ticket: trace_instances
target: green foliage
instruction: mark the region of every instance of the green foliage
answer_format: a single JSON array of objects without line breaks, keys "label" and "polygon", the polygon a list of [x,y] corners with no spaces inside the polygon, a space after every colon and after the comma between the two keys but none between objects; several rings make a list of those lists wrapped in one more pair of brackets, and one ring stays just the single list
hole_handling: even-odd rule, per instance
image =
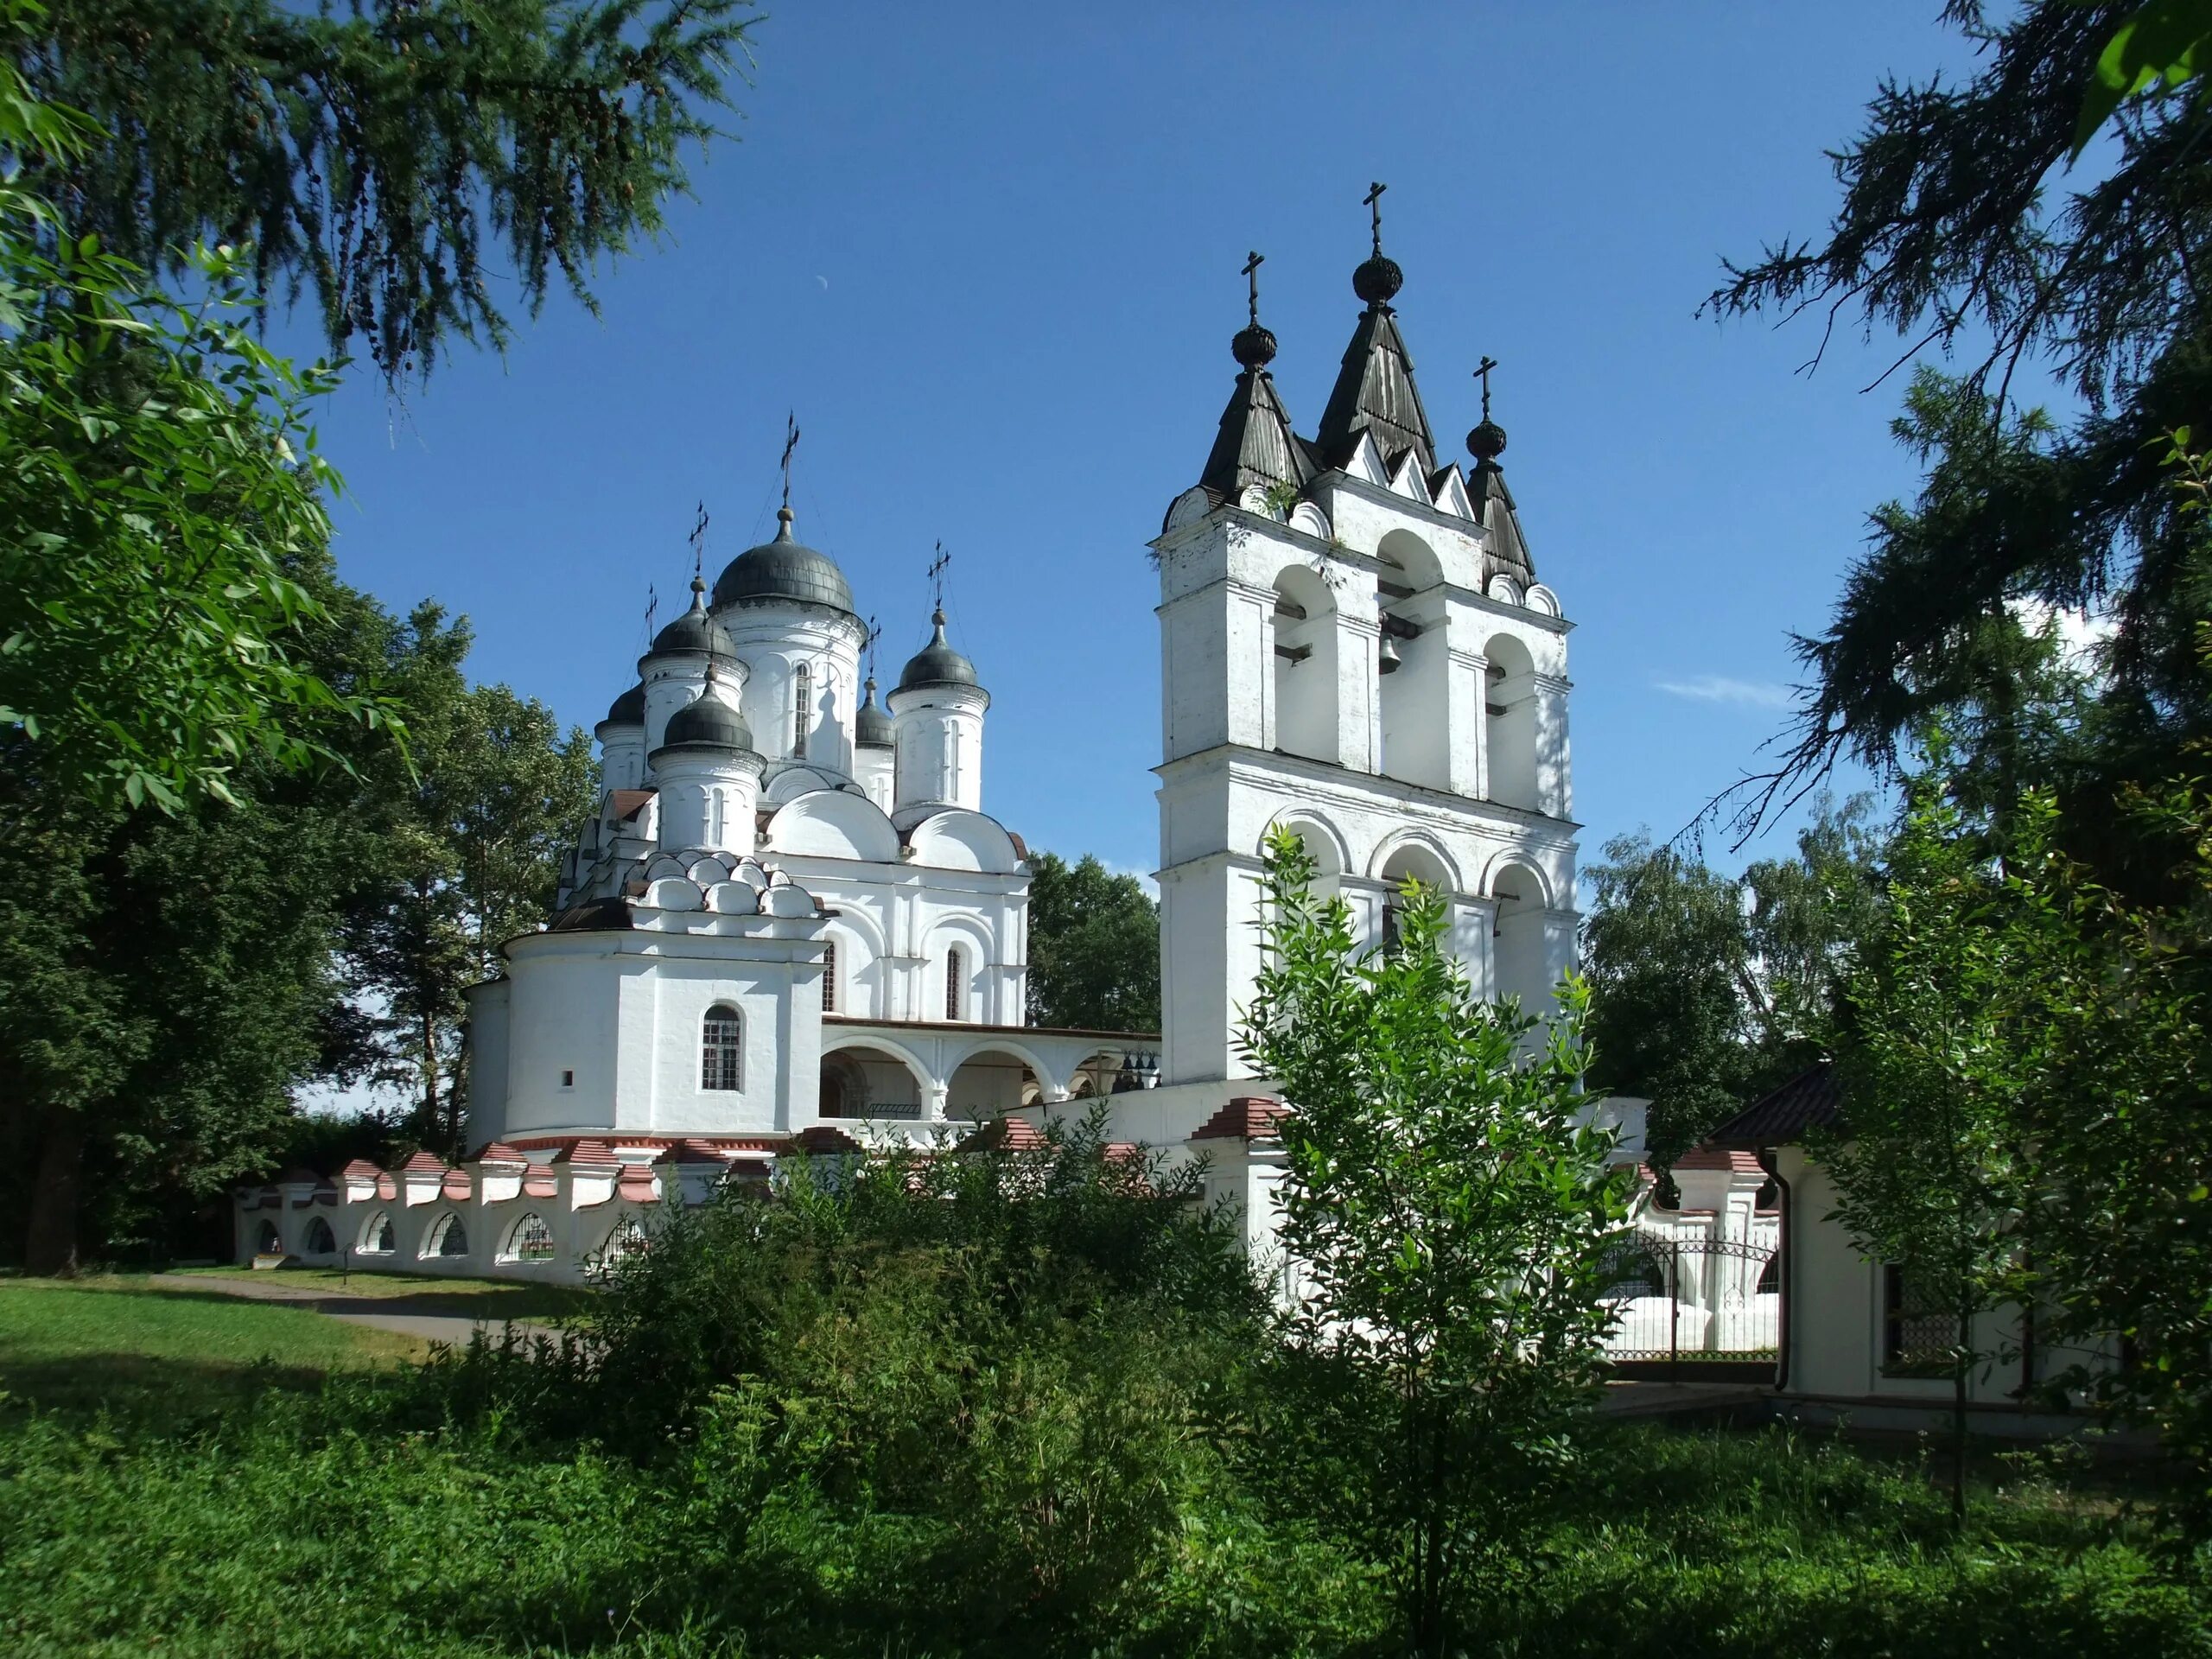
[{"label": "green foliage", "polygon": [[1048,851],[1032,857],[1029,931],[1028,1019],[1034,1025],[1121,1032],[1153,1033],[1160,1029],[1160,1006],[1158,906],[1135,876],[1112,874],[1092,855],[1071,866]]},{"label": "green foliage", "polygon": [[33,186],[67,203],[75,233],[96,233],[111,253],[176,278],[193,275],[175,252],[202,240],[249,244],[254,290],[289,299],[311,291],[334,347],[359,339],[389,379],[428,368],[449,335],[505,346],[511,332],[493,289],[505,279],[534,314],[557,280],[588,305],[593,265],[663,232],[664,202],[686,188],[685,150],[705,141],[747,55],[745,0],[369,0],[343,8],[302,8],[272,0],[58,0],[46,14],[35,13],[14,57],[41,99],[87,111],[97,139],[77,154],[40,158]]},{"label": "green foliage", "polygon": [[[1963,84],[1884,85],[1862,135],[1835,156],[1844,200],[1825,239],[1771,246],[1707,302],[1721,314],[1814,308],[1898,329],[1918,349],[1990,346],[1960,379],[1925,373],[1913,385],[1899,434],[1929,466],[1919,500],[1877,512],[1871,544],[1826,631],[1799,644],[1815,683],[1782,765],[1755,791],[1745,814],[1756,820],[1847,755],[1891,770],[1929,718],[1943,716],[1971,752],[1977,737],[1961,709],[1985,710],[2005,737],[2013,708],[2034,703],[2044,669],[2018,622],[2022,608],[2100,611],[2113,625],[2094,685],[2095,718],[2059,731],[2057,784],[2073,848],[2113,880],[2161,856],[2134,847],[2108,806],[2131,784],[2156,789],[2189,770],[2182,757],[2212,734],[2212,706],[2199,675],[2199,631],[2212,616],[2212,549],[2171,486],[2167,434],[2201,418],[2212,391],[2212,330],[2196,275],[2212,237],[2212,171],[2197,163],[2209,113],[2190,89],[2150,92],[2114,124],[2096,168],[2058,181],[2093,77],[2117,30],[2181,7],[2035,0],[1990,24],[1976,3],[1948,9],[1983,49]],[[2010,401],[2014,371],[2032,361],[2071,384],[2082,411],[2063,427]]]},{"label": "green foliage", "polygon": [[2212,4],[2204,0],[2148,0],[2124,21],[2101,53],[2079,118],[2069,159],[2076,162],[2099,130],[2126,100],[2150,91],[2177,92],[2200,80],[2206,65],[2212,62]]},{"label": "green foliage", "polygon": [[1973,1371],[1997,1357],[1976,1346],[1975,1320],[2021,1292],[2022,1224],[2035,1174],[2019,1112],[2022,1088],[2047,1057],[2019,1041],[2006,993],[2037,969],[2027,938],[2008,924],[2005,882],[1981,825],[1970,826],[1947,793],[1946,749],[1938,742],[1930,770],[1909,780],[1901,826],[1887,853],[1885,902],[1847,991],[1852,1019],[1841,1068],[1847,1126],[1816,1143],[1840,1197],[1835,1214],[1866,1256],[1901,1265],[1928,1304],[1949,1314],[1955,1336],[1945,1368],[1954,1382],[1954,1509],[1964,1517],[1967,1388]]},{"label": "green foliage", "polygon": [[1826,1054],[1848,948],[1866,927],[1875,893],[1872,839],[1863,827],[1864,799],[1824,808],[1800,836],[1796,856],[1758,861],[1732,881],[1673,846],[1653,847],[1643,836],[1616,837],[1586,874],[1594,898],[1581,946],[1592,1002],[1587,1029],[1593,1087],[1650,1099],[1645,1143],[1654,1160],[1665,1164],[1750,1101]]},{"label": "green foliage", "polygon": [[1580,1037],[1587,992],[1570,979],[1553,1020],[1480,1000],[1444,944],[1447,912],[1435,893],[1409,882],[1391,945],[1360,955],[1344,901],[1313,895],[1313,861],[1287,830],[1265,849],[1265,957],[1242,1039],[1255,1066],[1294,1106],[1280,1127],[1287,1167],[1279,1192],[1281,1247],[1293,1267],[1291,1335],[1348,1405],[1333,1420],[1376,1554],[1392,1564],[1414,1649],[1442,1654],[1464,1611],[1465,1577],[1511,1541],[1514,1523],[1574,1459],[1576,1417],[1591,1402],[1609,1313],[1601,1303],[1601,1255],[1625,1214],[1624,1180],[1607,1162],[1611,1135],[1586,1122]]},{"label": "green foliage", "polygon": [[[190,258],[209,296],[200,308],[181,308],[144,289],[140,270],[102,248],[24,185],[41,168],[81,155],[97,135],[75,112],[35,102],[14,67],[0,64],[0,143],[20,172],[0,192],[0,753],[13,773],[36,778],[55,807],[150,803],[173,812],[203,794],[229,801],[238,767],[253,760],[293,770],[337,755],[325,732],[332,719],[377,724],[391,713],[378,698],[338,693],[298,659],[297,632],[320,613],[301,567],[319,558],[329,530],[321,496],[338,480],[315,451],[306,407],[333,384],[327,370],[298,371],[258,346],[245,328],[233,254],[199,248]],[[35,14],[16,3],[0,16],[0,32],[15,37]]]}]

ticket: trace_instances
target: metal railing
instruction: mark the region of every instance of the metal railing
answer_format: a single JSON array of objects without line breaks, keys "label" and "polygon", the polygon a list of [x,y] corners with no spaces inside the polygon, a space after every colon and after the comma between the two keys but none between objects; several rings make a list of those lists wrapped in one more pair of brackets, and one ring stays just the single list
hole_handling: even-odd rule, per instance
[{"label": "metal railing", "polygon": [[1616,1312],[1606,1344],[1608,1357],[1618,1366],[1648,1373],[1658,1367],[1673,1375],[1687,1365],[1771,1368],[1778,1357],[1781,1303],[1774,1246],[1737,1240],[1696,1238],[1669,1239],[1644,1234],[1617,1246],[1607,1260],[1604,1298]]}]

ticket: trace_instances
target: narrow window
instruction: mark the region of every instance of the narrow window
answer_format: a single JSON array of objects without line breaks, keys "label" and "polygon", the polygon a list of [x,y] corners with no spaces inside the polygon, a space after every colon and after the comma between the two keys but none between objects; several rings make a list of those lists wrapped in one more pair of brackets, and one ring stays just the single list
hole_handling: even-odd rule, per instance
[{"label": "narrow window", "polygon": [[573,1089],[575,1083],[575,1071],[571,1069],[564,1069],[561,1074],[561,1086],[563,1090]]},{"label": "narrow window", "polygon": [[709,791],[708,841],[711,846],[719,847],[723,844],[725,823],[725,803],[723,791],[717,789]]},{"label": "narrow window", "polygon": [[963,732],[957,724],[951,728],[950,738],[950,778],[949,793],[955,802],[961,798],[963,763]]},{"label": "narrow window", "polygon": [[963,1018],[963,961],[961,950],[956,947],[948,950],[945,970],[945,1016],[948,1020],[959,1020]]},{"label": "narrow window", "polygon": [[702,1027],[702,1090],[737,1091],[741,1087],[741,1025],[738,1010],[726,1004],[718,1004],[708,1012]]},{"label": "narrow window", "polygon": [[836,1006],[837,948],[834,939],[826,943],[822,995],[822,1007],[824,1012],[835,1012]]},{"label": "narrow window", "polygon": [[804,757],[810,721],[812,682],[811,665],[802,662],[796,668],[793,735],[791,753],[796,756]]}]

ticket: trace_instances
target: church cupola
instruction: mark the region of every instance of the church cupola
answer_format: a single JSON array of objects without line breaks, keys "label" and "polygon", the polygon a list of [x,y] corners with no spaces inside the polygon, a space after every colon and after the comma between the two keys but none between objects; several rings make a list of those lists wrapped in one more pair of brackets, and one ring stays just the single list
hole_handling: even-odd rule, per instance
[{"label": "church cupola", "polygon": [[1468,494],[1475,516],[1489,533],[1482,574],[1485,590],[1492,575],[1507,575],[1524,591],[1535,582],[1532,562],[1499,460],[1508,443],[1505,429],[1491,418],[1488,372],[1496,365],[1486,357],[1478,372],[1482,385],[1482,419],[1467,435],[1466,444],[1475,461],[1468,480]]},{"label": "church cupola", "polygon": [[778,512],[779,529],[773,539],[741,553],[724,569],[713,588],[712,609],[718,613],[737,607],[781,603],[815,607],[851,616],[855,607],[849,584],[830,556],[799,543],[792,534],[794,514],[787,501]]},{"label": "church cupola", "polygon": [[1391,301],[1403,286],[1402,269],[1381,251],[1379,201],[1385,187],[1377,182],[1364,199],[1373,213],[1372,253],[1353,273],[1354,293],[1366,304],[1343,359],[1340,372],[1321,418],[1315,444],[1326,465],[1340,468],[1349,463],[1363,433],[1372,435],[1386,467],[1394,472],[1410,451],[1424,480],[1437,470],[1433,439],[1414,378],[1414,365],[1395,321]]},{"label": "church cupola", "polygon": [[895,785],[895,721],[877,699],[877,683],[872,671],[865,682],[865,697],[855,715],[855,780],[869,798],[887,813],[893,808]]},{"label": "church cupola", "polygon": [[928,644],[907,663],[889,699],[896,743],[895,810],[925,805],[956,805],[980,810],[983,715],[990,702],[971,662],[949,643],[942,607],[932,613],[933,635]]},{"label": "church cupola", "polygon": [[1248,487],[1269,491],[1286,487],[1302,492],[1316,471],[1275,390],[1268,367],[1277,351],[1276,337],[1260,323],[1257,314],[1256,271],[1264,257],[1254,251],[1243,270],[1249,282],[1248,326],[1232,337],[1232,353],[1242,368],[1198,483],[1219,500],[1236,502]]},{"label": "church cupola", "polygon": [[649,755],[658,788],[660,843],[664,850],[706,850],[748,854],[754,849],[754,813],[765,762],[737,703],[727,695],[717,664],[710,664],[702,694],[668,718],[663,741]]},{"label": "church cupola", "polygon": [[704,582],[695,574],[691,585],[691,603],[688,610],[658,632],[639,664],[643,687],[643,748],[648,758],[667,741],[664,734],[671,719],[697,696],[715,666],[741,679],[743,671],[729,633],[706,609]]},{"label": "church cupola", "polygon": [[601,747],[601,784],[607,791],[633,789],[642,785],[645,764],[645,687],[640,682],[616,698],[594,732]]}]

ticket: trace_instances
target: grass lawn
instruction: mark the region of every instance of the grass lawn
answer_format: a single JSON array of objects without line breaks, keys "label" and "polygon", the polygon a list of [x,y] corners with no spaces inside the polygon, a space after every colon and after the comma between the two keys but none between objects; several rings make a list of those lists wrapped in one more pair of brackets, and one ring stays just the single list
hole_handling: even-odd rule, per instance
[{"label": "grass lawn", "polygon": [[73,1414],[106,1407],[123,1415],[178,1419],[228,1408],[267,1387],[313,1388],[335,1369],[389,1364],[422,1354],[424,1345],[413,1338],[342,1323],[308,1309],[167,1290],[135,1277],[100,1277],[74,1281],[0,1280],[0,1389],[17,1402]]},{"label": "grass lawn", "polygon": [[175,1269],[167,1276],[206,1280],[214,1286],[234,1282],[272,1284],[315,1294],[379,1299],[405,1298],[423,1311],[483,1319],[545,1319],[582,1316],[589,1311],[592,1292],[569,1286],[354,1269],[346,1274],[335,1268],[302,1266],[260,1270],[235,1266]]}]

